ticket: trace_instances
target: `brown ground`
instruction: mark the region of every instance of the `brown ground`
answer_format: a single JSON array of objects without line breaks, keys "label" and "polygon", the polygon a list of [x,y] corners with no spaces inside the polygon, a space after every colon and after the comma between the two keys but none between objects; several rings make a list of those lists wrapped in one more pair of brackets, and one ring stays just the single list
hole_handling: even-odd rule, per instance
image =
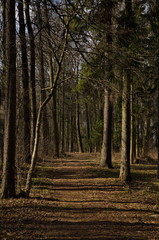
[{"label": "brown ground", "polygon": [[119,171],[117,163],[115,161],[115,169],[109,170],[98,167],[99,154],[72,154],[68,157],[59,159],[46,159],[38,164],[30,199],[1,200],[0,215],[0,239],[6,240],[23,239],[28,240],[41,239],[64,240],[68,239],[75,240],[82,240],[131,239],[129,240],[137,239],[150,240],[159,239],[159,198],[158,183],[155,179],[155,166],[151,164],[143,164],[135,165],[132,169],[134,181],[131,186],[123,185],[118,178]]}]

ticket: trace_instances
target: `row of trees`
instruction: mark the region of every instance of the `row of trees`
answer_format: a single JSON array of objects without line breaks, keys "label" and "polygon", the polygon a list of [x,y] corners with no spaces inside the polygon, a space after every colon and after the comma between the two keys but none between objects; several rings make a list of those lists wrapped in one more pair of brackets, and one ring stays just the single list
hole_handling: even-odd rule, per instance
[{"label": "row of trees", "polygon": [[134,163],[141,155],[147,156],[150,150],[158,146],[158,125],[159,108],[155,108],[159,101],[158,78],[158,46],[159,2],[152,0],[124,0],[120,1],[110,0],[106,1],[76,0],[50,1],[42,0],[22,0],[18,2],[10,0],[2,0],[1,5],[1,59],[1,123],[4,118],[4,128],[1,124],[1,164],[3,165],[2,188],[2,198],[16,197],[16,176],[24,163],[30,164],[25,187],[25,195],[29,195],[31,187],[31,182],[38,154],[52,155],[54,157],[59,157],[67,152],[76,151],[101,151],[101,166],[113,167],[112,160],[112,150],[121,152],[121,159],[120,178],[125,181],[131,181],[130,162]]}]

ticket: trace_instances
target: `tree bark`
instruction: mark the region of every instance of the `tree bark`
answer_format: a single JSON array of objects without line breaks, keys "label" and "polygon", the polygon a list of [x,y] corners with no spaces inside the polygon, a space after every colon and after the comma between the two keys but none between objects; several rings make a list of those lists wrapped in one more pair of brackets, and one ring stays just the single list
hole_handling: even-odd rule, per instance
[{"label": "tree bark", "polygon": [[132,164],[136,162],[136,123],[135,119],[136,120],[134,116],[134,102],[133,89],[133,85],[131,84],[130,102],[130,127],[131,125],[130,130],[130,163]]},{"label": "tree bark", "polygon": [[[42,134],[42,139],[41,137],[42,143],[42,150],[43,154],[48,155],[49,151],[49,128],[48,115],[48,111],[47,107],[43,109],[42,114]],[[40,66],[39,73],[40,71],[41,84],[44,89],[45,86],[45,72],[44,65],[45,67],[44,60],[44,53],[43,40],[42,33],[40,30],[39,35],[39,58]],[[39,29],[41,30],[43,26],[43,22],[40,4],[40,2],[38,2],[37,5],[38,17]],[[41,98],[42,102],[46,99],[47,95],[46,96],[46,91],[41,91]]]},{"label": "tree bark", "polygon": [[[101,157],[100,166],[111,168],[113,168],[112,163],[112,108],[112,95],[111,90],[107,88],[107,90],[105,87],[104,92],[104,115],[103,120],[104,118],[103,133],[103,139],[101,153]],[[106,32],[106,43],[107,45],[106,54],[111,56],[112,54],[113,37],[112,32],[112,26],[113,8],[113,4],[112,0],[107,0],[109,1],[103,1],[103,3],[106,9],[106,17],[107,15],[106,27],[107,31]],[[113,74],[113,68],[112,63],[110,60],[106,59],[105,68],[105,76],[107,80],[111,82]]]},{"label": "tree bark", "polygon": [[[131,74],[131,67],[132,61],[130,57],[128,56],[125,60],[125,62],[127,67],[128,68],[124,67],[123,72],[123,80],[122,85],[123,83],[122,100],[122,124],[121,145],[121,158],[120,175],[119,175],[121,180],[125,182],[130,182],[132,179],[130,169],[130,118],[130,94]],[[125,20],[123,24],[123,29],[126,31],[127,35],[125,35],[125,36],[127,40],[124,44],[124,48],[125,46],[129,51],[131,40],[131,34],[133,29],[133,25],[134,21],[132,7],[132,0],[125,0]]]},{"label": "tree bark", "polygon": [[28,163],[29,162],[31,157],[30,150],[30,139],[31,135],[30,118],[30,106],[29,87],[29,81],[28,68],[27,49],[25,31],[25,27],[24,16],[23,12],[24,12],[23,4],[23,0],[22,1],[18,3],[19,15],[19,30],[20,40],[21,50],[22,68],[22,75],[23,93],[23,101],[24,127],[24,161]]},{"label": "tree bark", "polygon": [[[159,49],[157,52],[157,65],[156,63],[157,67],[157,115],[158,113],[157,118],[157,135],[156,133],[157,137],[156,135],[157,139],[157,171],[156,176],[158,180],[159,178]],[[157,24],[159,24],[159,1],[157,0],[155,1],[156,7],[156,12]],[[159,34],[157,31],[157,38]],[[159,40],[158,42],[158,47],[159,45]],[[155,23],[155,27],[156,29],[156,25]]]},{"label": "tree bark", "polygon": [[5,47],[6,41],[6,10],[5,12],[6,4],[6,0],[2,1],[2,13],[3,25],[2,42],[2,51],[3,55],[2,62],[2,82],[0,92],[0,112],[1,110],[0,117],[0,169],[2,168],[3,162],[3,156],[4,134],[4,109],[5,105],[4,105],[6,89],[5,79],[6,71],[6,51]]},{"label": "tree bark", "polygon": [[104,117],[103,134],[103,140],[101,154],[101,159],[100,166],[104,167],[113,168],[112,163],[112,115],[113,111],[112,102],[112,98],[111,91],[105,89],[104,96]]},{"label": "tree bark", "polygon": [[77,138],[77,142],[78,150],[80,153],[84,152],[83,147],[82,139],[81,135],[80,122],[80,112],[78,100],[78,92],[76,95],[76,126]]},{"label": "tree bark", "polygon": [[88,150],[91,154],[92,151],[92,148],[90,138],[90,121],[89,116],[88,105],[89,104],[85,103],[86,115],[87,130],[87,134],[88,146]]},{"label": "tree bark", "polygon": [[56,90],[53,96],[53,112],[52,110],[53,118],[53,135],[54,149],[53,148],[54,152],[54,157],[60,158],[59,157],[59,133],[58,129],[57,116],[57,105],[56,101],[57,99],[56,94]]},{"label": "tree bark", "polygon": [[29,35],[29,39],[30,57],[30,81],[31,99],[31,109],[32,119],[31,123],[32,127],[31,136],[31,148],[33,148],[33,144],[35,135],[36,117],[37,113],[36,112],[36,94],[35,87],[36,89],[35,82],[35,47],[34,36],[31,22],[30,15],[30,9],[29,11],[30,4],[30,0],[24,0],[25,6],[25,12],[27,27]]},{"label": "tree bark", "polygon": [[61,53],[57,63],[57,69],[54,76],[53,86],[50,87],[50,92],[48,96],[46,98],[40,105],[37,117],[36,124],[36,128],[34,142],[32,155],[31,160],[31,164],[28,172],[25,189],[26,196],[29,197],[30,192],[32,184],[32,178],[34,171],[36,163],[36,159],[38,150],[39,138],[40,132],[40,128],[41,122],[42,112],[44,108],[54,95],[56,90],[57,82],[58,81],[61,70],[61,64],[62,64],[65,53],[67,42],[67,35],[68,33],[66,28],[65,39],[64,37],[63,48],[61,49]]},{"label": "tree bark", "polygon": [[65,152],[65,106],[64,102],[65,96],[65,92],[64,85],[62,85],[62,94],[61,109],[60,121],[61,123],[61,153],[64,154]]},{"label": "tree bark", "polygon": [[[53,96],[52,106],[53,122],[53,145],[54,157],[59,157],[59,133],[57,119],[57,97],[56,90]],[[53,58],[52,50],[52,46],[50,41],[49,38],[51,38],[50,26],[49,22],[48,11],[47,4],[46,0],[44,1],[45,5],[45,17],[47,25],[48,42],[49,56],[49,63],[50,81],[50,86],[53,86],[54,84],[54,73],[52,57]]]},{"label": "tree bark", "polygon": [[[74,136],[74,130],[75,126],[74,121],[75,123],[74,119],[73,112],[72,110],[68,111],[70,112],[70,117],[69,115],[70,121],[70,129],[69,133],[70,131],[69,140],[69,152],[73,152],[74,148],[74,140],[73,142]],[[74,109],[74,104],[72,104],[72,109]]]},{"label": "tree bark", "polygon": [[120,179],[125,182],[130,182],[132,178],[131,179],[130,166],[130,74],[126,73],[123,77],[123,83],[122,102],[122,125],[121,144],[121,158],[120,175]]},{"label": "tree bark", "polygon": [[15,160],[16,138],[16,134],[15,136],[16,128],[16,44],[15,21],[15,0],[6,0],[5,11],[6,21],[5,25],[6,29],[6,42],[5,46],[6,60],[6,72],[5,77],[6,83],[5,106],[5,119],[4,142],[4,149],[3,164],[2,183],[2,187],[1,198],[14,198],[16,194],[15,191]]},{"label": "tree bark", "polygon": [[[156,124],[158,124],[157,129],[157,155],[158,153],[157,159],[158,163],[157,161],[157,175],[156,176],[158,180],[159,178],[159,64],[158,66],[158,88],[157,89],[158,93],[156,94],[158,94],[157,98],[158,110],[157,108],[158,112],[158,118],[157,119],[158,123]],[[158,14],[159,12],[159,3],[158,5]],[[158,55],[158,63],[159,61],[159,53]]]}]

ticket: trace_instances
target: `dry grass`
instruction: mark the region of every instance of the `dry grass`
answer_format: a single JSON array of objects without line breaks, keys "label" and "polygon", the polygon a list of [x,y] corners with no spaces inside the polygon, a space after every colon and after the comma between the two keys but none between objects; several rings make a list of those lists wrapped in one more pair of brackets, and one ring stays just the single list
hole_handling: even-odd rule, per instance
[{"label": "dry grass", "polygon": [[74,153],[65,158],[57,159],[45,159],[38,164],[30,199],[1,200],[0,231],[0,239],[6,240],[23,239],[28,240],[41,239],[64,240],[68,239],[75,240],[83,240],[130,239],[139,239],[148,240],[159,239],[159,183],[155,178],[156,166],[152,163],[143,162],[132,167],[132,173],[134,180],[130,186],[122,184],[118,179],[119,171],[119,156],[115,156],[114,161],[115,168],[112,170],[104,169],[98,166],[100,154],[82,154]]}]

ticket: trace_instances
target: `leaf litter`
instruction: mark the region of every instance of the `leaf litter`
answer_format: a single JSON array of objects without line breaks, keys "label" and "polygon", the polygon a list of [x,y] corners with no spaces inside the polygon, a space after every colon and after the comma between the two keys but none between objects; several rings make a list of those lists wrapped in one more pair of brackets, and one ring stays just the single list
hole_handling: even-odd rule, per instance
[{"label": "leaf litter", "polygon": [[[0,200],[0,239],[5,240],[23,239],[26,240],[42,239],[63,240],[69,239],[76,240],[82,240],[131,239],[129,240],[138,239],[150,240],[159,239],[159,195],[158,182],[153,176],[151,165],[145,165],[146,173],[146,178],[142,177],[141,167],[145,168],[139,164],[134,166],[132,171],[134,174],[134,180],[130,185],[126,185],[121,182],[118,177],[119,173],[119,159],[117,156],[114,163],[115,169],[111,170],[99,167],[99,162],[100,154],[96,153],[92,154],[84,153],[71,153],[68,157],[57,159],[46,158],[42,162],[37,163],[36,174],[33,180],[33,187],[29,199],[22,199]],[[149,176],[149,170],[148,166],[150,166],[150,179]]]}]

